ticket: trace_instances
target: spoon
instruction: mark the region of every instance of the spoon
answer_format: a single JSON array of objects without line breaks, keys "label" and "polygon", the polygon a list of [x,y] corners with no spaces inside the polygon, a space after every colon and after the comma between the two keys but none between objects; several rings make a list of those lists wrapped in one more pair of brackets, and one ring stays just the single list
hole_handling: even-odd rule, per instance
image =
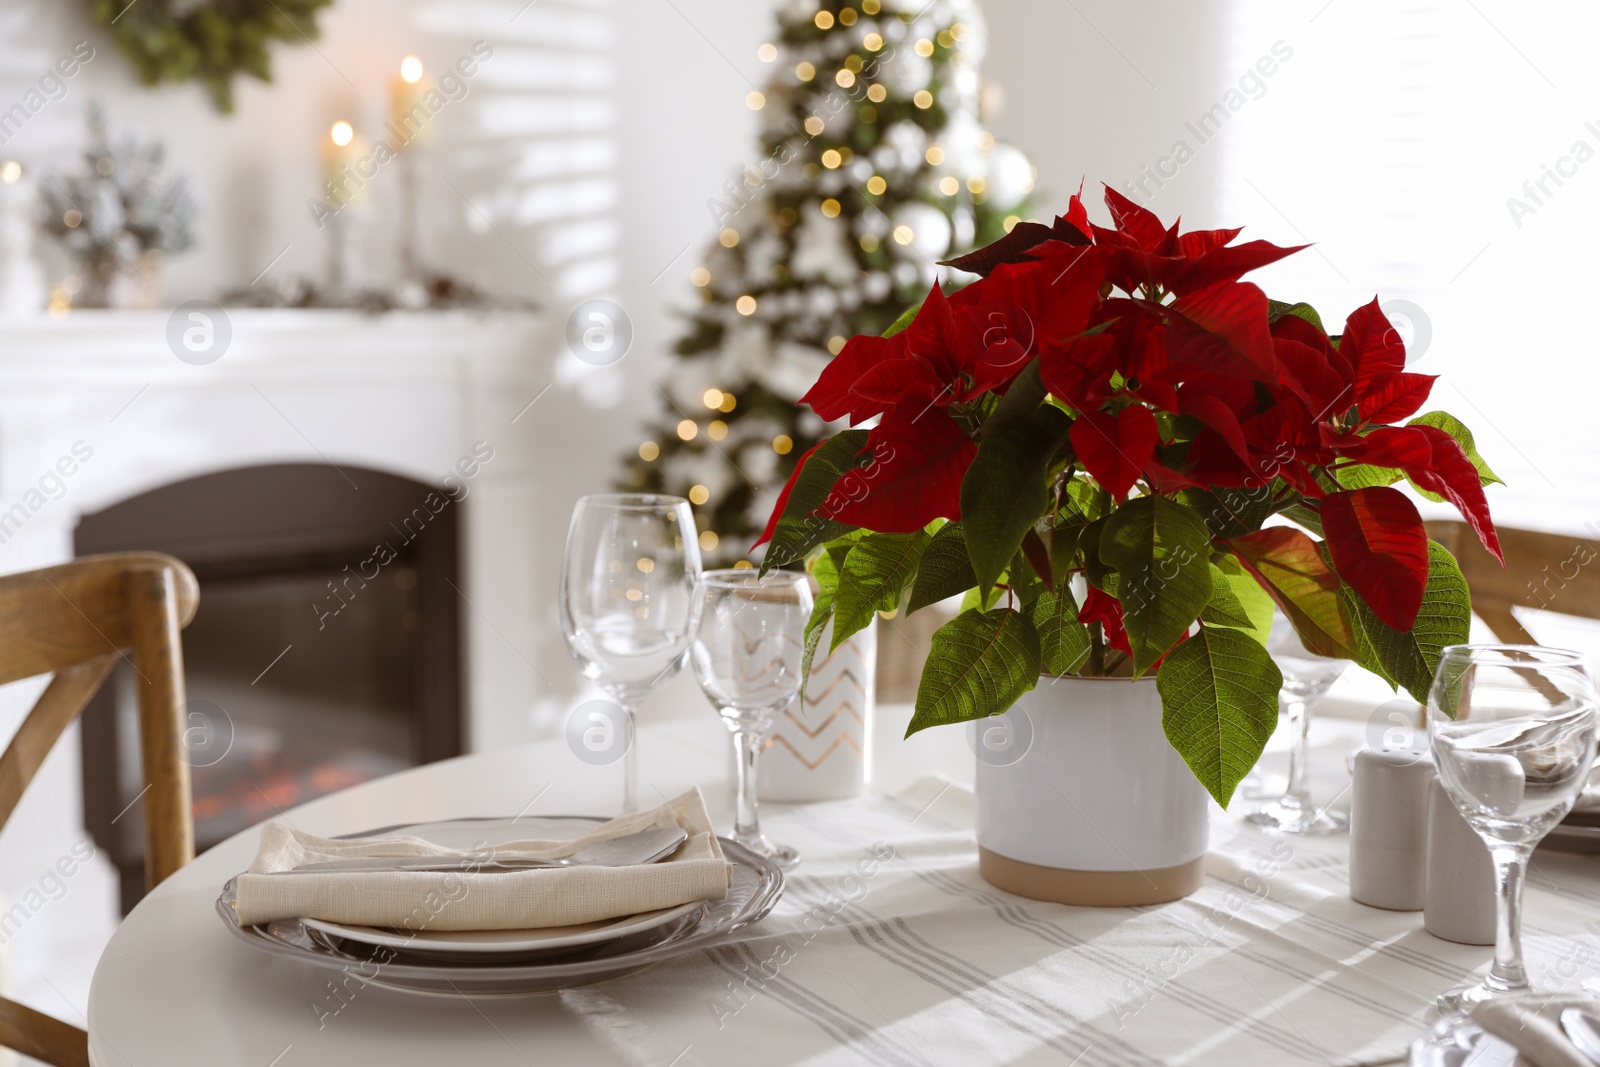
[{"label": "spoon", "polygon": [[1563,1031],[1576,1049],[1596,1065],[1600,1065],[1600,1017],[1578,1008],[1566,1008],[1560,1014],[1560,1020]]},{"label": "spoon", "polygon": [[468,856],[446,859],[438,857],[361,857],[344,860],[312,863],[276,873],[286,874],[327,872],[394,871],[429,872],[457,871],[470,873],[485,872],[512,872],[522,870],[584,866],[614,867],[653,863],[673,853],[688,838],[688,832],[679,827],[649,829],[591,844],[562,859],[536,859],[530,858],[484,859]]}]

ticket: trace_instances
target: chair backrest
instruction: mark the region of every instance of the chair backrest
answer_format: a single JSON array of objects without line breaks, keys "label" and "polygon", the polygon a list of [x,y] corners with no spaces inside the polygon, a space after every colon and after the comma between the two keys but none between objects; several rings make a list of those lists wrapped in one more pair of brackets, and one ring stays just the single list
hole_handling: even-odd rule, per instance
[{"label": "chair backrest", "polygon": [[1468,583],[1473,610],[1502,642],[1534,644],[1538,643],[1512,613],[1512,606],[1541,609],[1568,615],[1600,619],[1600,539],[1504,528],[1498,530],[1505,559],[1504,567],[1483,549],[1466,523],[1459,520],[1428,521],[1429,535],[1454,554]]},{"label": "chair backrest", "polygon": [[[140,739],[145,788],[141,795],[146,833],[146,879],[151,888],[193,859],[194,845],[188,764],[182,759],[185,691],[179,631],[192,619],[198,603],[198,585],[190,569],[177,559],[156,553],[130,552],[87,557],[66,564],[0,578],[0,684],[47,673],[54,676],[0,758],[0,827],[6,822],[44,759],[121,657],[129,659],[138,696]],[[86,1067],[88,1060],[86,1032],[0,997],[0,1044],[59,1067]]]}]

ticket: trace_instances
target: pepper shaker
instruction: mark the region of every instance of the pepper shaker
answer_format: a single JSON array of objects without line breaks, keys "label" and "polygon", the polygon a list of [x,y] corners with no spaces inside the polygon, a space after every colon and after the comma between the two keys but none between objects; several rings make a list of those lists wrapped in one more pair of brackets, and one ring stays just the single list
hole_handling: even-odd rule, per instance
[{"label": "pepper shaker", "polygon": [[1428,793],[1436,775],[1428,752],[1411,749],[1367,749],[1357,752],[1353,774],[1350,837],[1349,881],[1351,898],[1367,906],[1400,911],[1418,911],[1424,908],[1427,869]]},{"label": "pepper shaker", "polygon": [[1424,914],[1424,927],[1432,935],[1458,943],[1484,946],[1496,944],[1496,873],[1486,844],[1460,814],[1436,775],[1430,786],[1427,805],[1428,830]]}]

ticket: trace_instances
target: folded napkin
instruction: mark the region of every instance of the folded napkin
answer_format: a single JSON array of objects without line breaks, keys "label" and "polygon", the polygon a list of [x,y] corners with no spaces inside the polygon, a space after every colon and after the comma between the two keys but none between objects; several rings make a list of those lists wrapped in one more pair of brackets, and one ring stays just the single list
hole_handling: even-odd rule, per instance
[{"label": "folded napkin", "polygon": [[1525,996],[1496,998],[1481,1003],[1472,1010],[1471,1017],[1486,1031],[1513,1046],[1519,1054],[1519,1062],[1524,1060],[1533,1067],[1593,1067],[1591,1061],[1576,1049],[1566,1037],[1559,1020],[1560,1013],[1567,1007],[1577,1007],[1593,1012],[1600,1006],[1600,999],[1586,994],[1534,994]]},{"label": "folded napkin", "polygon": [[[276,821],[263,826],[260,849],[249,871],[238,878],[235,908],[241,926],[302,917],[335,922],[413,930],[497,930],[567,926],[629,915],[727,895],[732,869],[719,847],[699,789],[693,789],[657,808],[620,817],[600,825],[583,837],[565,841],[532,839],[503,842],[477,850],[449,850],[407,835],[341,840],[313,837]],[[475,874],[475,868],[488,859],[559,859],[589,845],[646,829],[680,826],[691,835],[672,858],[657,863],[624,867],[586,866]],[[437,857],[443,861],[460,860],[461,869],[441,872],[340,871],[276,874],[305,864],[362,857]]]}]

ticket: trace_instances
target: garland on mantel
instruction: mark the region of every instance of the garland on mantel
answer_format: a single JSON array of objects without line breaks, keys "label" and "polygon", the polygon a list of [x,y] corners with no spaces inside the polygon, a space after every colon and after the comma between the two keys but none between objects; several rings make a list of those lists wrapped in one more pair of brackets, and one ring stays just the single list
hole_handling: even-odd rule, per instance
[{"label": "garland on mantel", "polygon": [[217,109],[225,113],[233,112],[233,76],[241,72],[271,82],[270,46],[274,41],[307,42],[319,36],[315,13],[333,0],[137,0],[90,0],[91,15],[110,31],[113,40],[146,85],[197,79],[205,86]]}]

